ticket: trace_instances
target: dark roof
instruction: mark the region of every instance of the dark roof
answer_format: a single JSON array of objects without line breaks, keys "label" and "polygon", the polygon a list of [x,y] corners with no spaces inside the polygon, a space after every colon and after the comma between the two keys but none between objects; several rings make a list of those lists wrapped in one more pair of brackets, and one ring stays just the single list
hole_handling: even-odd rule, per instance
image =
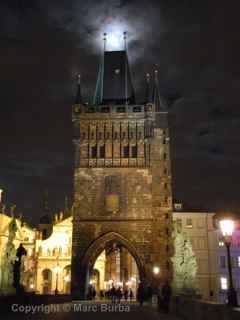
[{"label": "dark roof", "polygon": [[125,104],[127,100],[131,104],[135,104],[135,96],[131,78],[130,70],[126,51],[106,51],[100,65],[94,100],[94,104]]}]

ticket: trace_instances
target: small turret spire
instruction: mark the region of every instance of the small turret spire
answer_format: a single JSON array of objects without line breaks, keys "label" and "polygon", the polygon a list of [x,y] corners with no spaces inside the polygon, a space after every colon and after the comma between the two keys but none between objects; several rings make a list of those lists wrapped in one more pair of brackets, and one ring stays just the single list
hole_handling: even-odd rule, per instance
[{"label": "small turret spire", "polygon": [[146,75],[146,84],[145,99],[145,103],[151,102],[150,101],[150,75],[148,72]]},{"label": "small turret spire", "polygon": [[155,106],[155,110],[156,112],[163,111],[165,109],[163,103],[161,99],[159,88],[158,72],[159,71],[155,69],[154,74],[154,81],[153,94],[152,101]]},{"label": "small turret spire", "polygon": [[79,73],[77,76],[77,93],[76,95],[75,104],[81,104],[82,102],[81,87],[81,76]]},{"label": "small turret spire", "polygon": [[103,37],[103,41],[104,47],[103,48],[105,53],[106,49],[106,44],[107,38],[107,34],[108,33],[104,32]]},{"label": "small turret spire", "polygon": [[124,46],[124,50],[127,51],[127,31],[125,31],[123,32]]},{"label": "small turret spire", "polygon": [[[127,62],[127,57],[126,55],[125,62],[125,103],[127,106],[128,102],[128,82],[127,75],[128,77],[127,71],[128,67]],[[127,54],[127,33],[125,30],[123,33],[124,44],[124,48]]]}]

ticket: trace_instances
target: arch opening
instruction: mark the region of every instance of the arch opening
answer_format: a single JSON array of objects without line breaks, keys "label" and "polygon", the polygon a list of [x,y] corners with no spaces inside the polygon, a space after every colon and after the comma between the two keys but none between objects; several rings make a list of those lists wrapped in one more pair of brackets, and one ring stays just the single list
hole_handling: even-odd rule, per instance
[{"label": "arch opening", "polygon": [[89,297],[89,293],[93,292],[102,298],[107,296],[112,287],[119,288],[124,292],[128,292],[130,297],[130,291],[132,297],[136,296],[136,292],[139,281],[143,281],[144,270],[140,259],[135,249],[131,243],[119,234],[112,232],[110,232],[96,239],[89,247],[84,256],[83,262],[88,271],[87,284],[88,299]]}]

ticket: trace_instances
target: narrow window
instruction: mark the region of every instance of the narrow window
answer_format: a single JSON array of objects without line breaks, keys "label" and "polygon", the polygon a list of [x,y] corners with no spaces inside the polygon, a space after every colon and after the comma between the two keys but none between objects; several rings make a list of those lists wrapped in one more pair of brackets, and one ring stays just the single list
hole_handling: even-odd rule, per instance
[{"label": "narrow window", "polygon": [[221,289],[223,290],[227,290],[228,288],[227,278],[225,277],[221,277],[220,279]]},{"label": "narrow window", "polygon": [[191,228],[193,227],[192,220],[191,218],[187,218],[186,221],[186,227]]},{"label": "narrow window", "polygon": [[101,145],[103,146],[100,146],[99,152],[100,158],[105,158],[105,145]]},{"label": "narrow window", "polygon": [[177,228],[179,231],[182,229],[182,219],[178,219],[176,220]]},{"label": "narrow window", "polygon": [[92,148],[91,146],[91,158],[96,158],[97,156],[97,146],[93,146]]},{"label": "narrow window", "polygon": [[129,156],[129,146],[124,146],[123,149],[123,156],[124,158],[128,158]]},{"label": "narrow window", "polygon": [[132,152],[132,158],[137,158],[137,145],[133,146],[132,147],[131,154]]}]

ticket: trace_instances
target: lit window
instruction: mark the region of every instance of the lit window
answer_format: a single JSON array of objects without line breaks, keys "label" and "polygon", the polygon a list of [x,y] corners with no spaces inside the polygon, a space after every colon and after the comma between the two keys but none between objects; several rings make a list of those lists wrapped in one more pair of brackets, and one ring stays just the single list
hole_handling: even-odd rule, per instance
[{"label": "lit window", "polygon": [[224,242],[223,241],[219,241],[219,247],[223,247],[224,246]]},{"label": "lit window", "polygon": [[232,256],[231,259],[232,268],[237,268],[238,264],[238,258],[234,256]]},{"label": "lit window", "polygon": [[238,266],[240,269],[240,256],[238,256]]},{"label": "lit window", "polygon": [[221,289],[223,290],[227,290],[228,289],[227,278],[225,277],[221,277],[220,279]]},{"label": "lit window", "polygon": [[187,218],[186,221],[186,227],[191,228],[193,227],[192,220],[191,218]]}]

